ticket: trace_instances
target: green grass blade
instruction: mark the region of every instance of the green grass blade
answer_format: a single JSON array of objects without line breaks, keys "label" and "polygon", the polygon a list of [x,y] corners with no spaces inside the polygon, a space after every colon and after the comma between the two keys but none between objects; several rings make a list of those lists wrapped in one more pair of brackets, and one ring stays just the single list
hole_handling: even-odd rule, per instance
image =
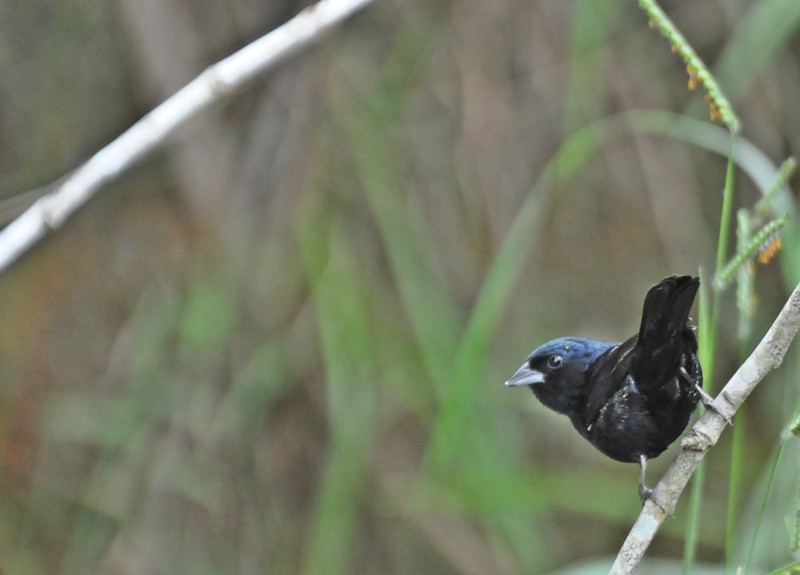
[{"label": "green grass blade", "polygon": [[744,569],[744,573],[750,573],[755,548],[758,541],[759,532],[764,522],[766,509],[769,497],[772,491],[779,465],[787,443],[785,436],[780,441],[774,458],[771,466],[767,483],[757,516],[755,524],[755,528],[750,540],[746,557]]},{"label": "green grass blade", "polygon": [[[376,412],[376,368],[372,361],[376,357],[370,326],[367,293],[358,278],[359,271],[343,242],[334,229],[329,258],[323,271],[310,269],[310,275],[318,279],[313,291],[325,368],[329,431],[329,448],[319,486],[306,557],[305,572],[309,574],[348,574],[352,572],[354,555],[357,551],[360,501],[365,494],[364,487],[377,423]],[[301,240],[306,251],[316,242]],[[314,255],[306,253],[306,262],[314,262]],[[319,228],[310,222],[311,233],[317,233]]]},{"label": "green grass blade", "polygon": [[392,55],[384,68],[383,75],[368,100],[366,113],[342,106],[343,129],[351,140],[356,170],[361,180],[368,204],[375,217],[389,260],[402,303],[418,342],[425,365],[438,390],[450,378],[452,361],[461,327],[457,307],[438,280],[434,271],[435,262],[431,260],[425,230],[416,223],[424,219],[421,214],[409,215],[413,212],[412,189],[399,162],[397,126],[404,113],[414,79],[421,66],[428,44],[421,32],[408,30],[399,33]]}]

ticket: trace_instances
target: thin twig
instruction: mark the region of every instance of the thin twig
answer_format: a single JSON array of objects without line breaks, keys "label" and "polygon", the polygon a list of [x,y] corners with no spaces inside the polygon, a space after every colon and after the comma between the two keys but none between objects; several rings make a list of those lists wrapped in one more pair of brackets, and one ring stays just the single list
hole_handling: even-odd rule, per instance
[{"label": "thin twig", "polygon": [[21,215],[0,232],[0,272],[5,270],[24,253],[51,231],[60,228],[69,217],[105,184],[117,177],[165,142],[167,138],[190,119],[214,104],[234,94],[246,84],[291,55],[310,44],[334,26],[375,0],[321,0],[316,4],[308,7],[294,18],[202,72],[199,76],[154,109],[73,172],[51,193],[42,197]]},{"label": "thin twig", "polygon": [[709,411],[694,425],[690,433],[681,443],[682,449],[655,489],[652,497],[646,503],[619,552],[610,572],[613,575],[626,575],[634,572],[662,522],[674,512],[679,496],[687,484],[693,472],[709,448],[715,445],[727,423],[757,385],[770,371],[780,366],[788,348],[800,327],[800,283],[792,293],[784,307],[764,337],[751,354],[731,378],[715,400],[717,412]]}]

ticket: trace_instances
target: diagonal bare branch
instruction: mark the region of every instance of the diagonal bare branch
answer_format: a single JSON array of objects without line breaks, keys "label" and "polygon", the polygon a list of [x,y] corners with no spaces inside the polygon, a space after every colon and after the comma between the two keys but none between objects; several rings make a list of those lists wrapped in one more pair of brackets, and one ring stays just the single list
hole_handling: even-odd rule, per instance
[{"label": "diagonal bare branch", "polygon": [[164,143],[168,137],[189,120],[212,105],[233,95],[246,84],[291,55],[312,43],[330,29],[374,0],[320,0],[284,24],[207,69],[187,85],[154,109],[56,185],[53,192],[42,197],[0,232],[0,272],[4,271],[23,254],[51,231],[60,228],[68,218],[103,186],[121,174]]},{"label": "diagonal bare branch", "polygon": [[762,379],[772,370],[780,366],[786,353],[800,326],[800,283],[792,293],[787,302],[762,340],[727,383],[715,401],[718,413],[708,411],[693,427],[690,433],[681,443],[682,449],[656,487],[652,498],[647,501],[620,550],[610,571],[611,575],[625,575],[634,573],[651,541],[663,521],[674,512],[679,496],[688,483],[693,472],[711,446],[715,445],[726,425],[726,418],[730,419]]}]

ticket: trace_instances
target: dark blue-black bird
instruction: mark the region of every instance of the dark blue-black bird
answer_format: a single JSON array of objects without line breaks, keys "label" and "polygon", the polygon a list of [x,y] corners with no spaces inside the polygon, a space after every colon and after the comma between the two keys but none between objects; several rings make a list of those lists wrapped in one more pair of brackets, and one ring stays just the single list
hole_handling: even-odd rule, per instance
[{"label": "dark blue-black bird", "polygon": [[703,375],[697,356],[696,329],[688,325],[689,315],[699,284],[699,278],[688,276],[671,276],[654,285],[646,295],[639,332],[620,344],[575,337],[565,337],[548,342],[533,351],[517,372],[506,382],[506,386],[528,386],[545,406],[568,416],[578,432],[603,453],[618,461],[640,463],[639,494],[644,502],[652,493],[645,485],[646,461],[662,453],[685,429],[699,401],[713,410],[713,399],[702,390]]}]

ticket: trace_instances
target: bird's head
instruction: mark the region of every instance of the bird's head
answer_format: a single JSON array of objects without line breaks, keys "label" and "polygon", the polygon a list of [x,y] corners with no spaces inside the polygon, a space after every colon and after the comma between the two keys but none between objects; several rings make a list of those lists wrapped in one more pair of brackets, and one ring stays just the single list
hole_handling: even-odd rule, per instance
[{"label": "bird's head", "polygon": [[544,344],[532,352],[525,362],[505,384],[509,387],[528,386],[544,405],[560,413],[567,413],[575,409],[586,387],[586,374],[593,362],[614,345],[587,339],[567,337],[554,340]]}]

